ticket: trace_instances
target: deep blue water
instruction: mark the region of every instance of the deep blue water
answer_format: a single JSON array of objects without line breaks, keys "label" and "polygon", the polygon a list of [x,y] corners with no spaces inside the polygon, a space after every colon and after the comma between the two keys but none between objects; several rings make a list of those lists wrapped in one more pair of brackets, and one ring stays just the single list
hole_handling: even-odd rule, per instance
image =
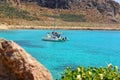
[{"label": "deep blue water", "polygon": [[120,67],[120,31],[100,31],[94,30],[96,31],[82,30],[58,30],[58,32],[62,32],[64,36],[67,36],[69,40],[70,41],[64,42],[46,42],[41,40],[42,37],[48,32],[50,32],[50,30],[11,30],[5,31],[7,30],[2,31],[1,29],[0,33],[0,37],[6,38],[6,39],[15,41],[17,43],[20,45],[28,52],[40,62],[47,68],[48,68],[51,73],[52,73],[54,80],[57,78],[59,78],[61,73],[67,66],[70,66],[74,68],[80,65],[85,67],[90,66],[100,67],[102,66],[104,67],[108,65],[106,64],[112,63],[112,64]]}]

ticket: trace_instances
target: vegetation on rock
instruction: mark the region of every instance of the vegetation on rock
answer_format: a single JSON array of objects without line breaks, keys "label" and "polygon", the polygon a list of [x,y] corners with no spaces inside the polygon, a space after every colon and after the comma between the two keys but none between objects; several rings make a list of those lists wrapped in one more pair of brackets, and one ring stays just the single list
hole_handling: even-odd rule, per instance
[{"label": "vegetation on rock", "polygon": [[[13,25],[26,25],[49,26],[53,26],[54,21],[54,17],[58,18],[56,22],[60,22],[56,25],[65,26],[79,26],[84,27],[80,25],[82,24],[86,25],[87,24],[97,24],[99,23],[99,25],[104,24],[108,24],[120,23],[120,7],[119,3],[118,3],[113,0],[0,0],[0,24],[4,24]],[[92,25],[88,25],[90,26]],[[95,27],[97,27],[96,25]]]},{"label": "vegetation on rock", "polygon": [[32,17],[28,11],[22,10],[21,9],[10,6],[8,3],[4,2],[0,2],[1,6],[0,4],[0,18],[11,18],[9,19],[19,18],[29,20],[40,20],[36,17]]},{"label": "vegetation on rock", "polygon": [[81,14],[77,15],[73,14],[63,14],[55,15],[43,14],[43,16],[49,17],[53,18],[60,19],[63,21],[72,22],[86,22],[86,20],[85,15]]}]

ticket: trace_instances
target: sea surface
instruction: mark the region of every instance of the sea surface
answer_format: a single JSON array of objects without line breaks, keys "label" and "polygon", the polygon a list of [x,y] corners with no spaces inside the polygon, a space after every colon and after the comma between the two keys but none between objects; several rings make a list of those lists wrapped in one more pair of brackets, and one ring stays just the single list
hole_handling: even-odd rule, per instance
[{"label": "sea surface", "polygon": [[4,38],[8,40],[12,40],[19,44],[21,46],[29,53],[41,63],[51,72],[54,79],[60,78],[61,73],[63,72],[65,68],[69,66],[70,67],[74,68],[78,66],[82,66],[86,67],[90,66],[97,67],[105,67],[110,63],[111,63],[115,66],[118,66],[120,69],[120,31],[112,31],[96,30],[92,31],[88,30],[57,30],[58,33],[59,31],[62,35],[67,37],[68,39],[68,41],[64,42],[52,42],[42,41],[41,38],[45,36],[46,33],[51,32],[51,30],[0,30],[0,37]]}]

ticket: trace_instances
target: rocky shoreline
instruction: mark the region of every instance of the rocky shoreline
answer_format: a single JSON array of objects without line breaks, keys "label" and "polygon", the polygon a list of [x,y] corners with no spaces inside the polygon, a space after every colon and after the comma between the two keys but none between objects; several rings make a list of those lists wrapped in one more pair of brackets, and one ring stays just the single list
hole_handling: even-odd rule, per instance
[{"label": "rocky shoreline", "polygon": [[0,38],[0,80],[52,80],[52,77],[49,71],[41,64],[29,54],[22,48],[17,44],[15,42],[3,39]]}]

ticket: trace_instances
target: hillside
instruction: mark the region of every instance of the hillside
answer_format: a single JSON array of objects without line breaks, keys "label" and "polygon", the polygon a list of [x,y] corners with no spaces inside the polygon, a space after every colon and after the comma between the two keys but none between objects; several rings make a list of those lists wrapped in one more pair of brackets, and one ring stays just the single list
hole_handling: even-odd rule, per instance
[{"label": "hillside", "polygon": [[52,26],[54,22],[54,18],[56,18],[56,21],[57,25],[62,26],[81,26],[81,22],[82,24],[84,23],[107,24],[120,23],[120,5],[116,2],[112,0],[0,0],[0,23],[4,24],[13,25],[29,25],[46,26]]}]

